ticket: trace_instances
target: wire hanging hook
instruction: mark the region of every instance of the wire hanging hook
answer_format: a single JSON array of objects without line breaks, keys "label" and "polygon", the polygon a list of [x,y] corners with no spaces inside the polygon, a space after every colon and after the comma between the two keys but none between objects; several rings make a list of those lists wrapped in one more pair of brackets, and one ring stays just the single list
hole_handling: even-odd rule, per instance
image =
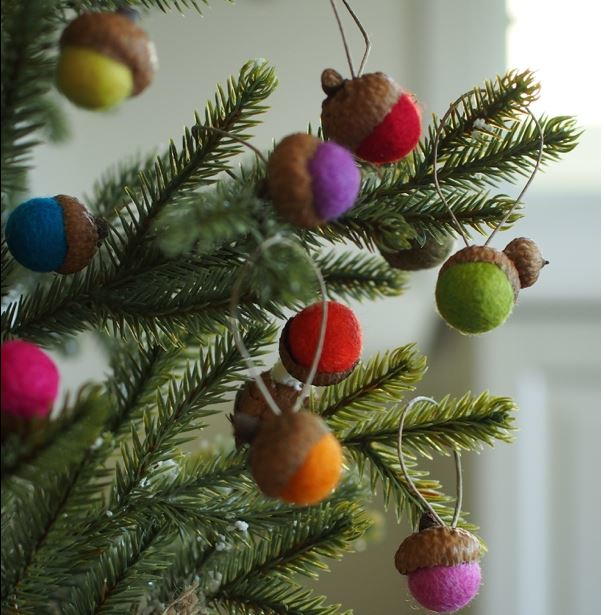
[{"label": "wire hanging hook", "polygon": [[254,265],[261,254],[273,245],[280,244],[287,245],[305,256],[309,261],[318,281],[322,299],[322,316],[318,342],[309,373],[300,393],[292,409],[293,412],[297,412],[310,392],[313,380],[317,371],[323,348],[326,332],[328,312],[328,302],[326,284],[319,268],[303,249],[300,245],[279,235],[274,236],[262,242],[254,253],[243,267],[233,286],[230,301],[230,323],[235,343],[255,381],[271,410],[277,415],[281,415],[282,411],[275,401],[260,375],[244,343],[239,330],[239,320],[237,310],[239,302],[241,284],[247,271]]},{"label": "wire hanging hook", "polygon": [[543,130],[539,121],[527,105],[525,109],[526,113],[530,115],[531,118],[537,127],[540,140],[540,146],[537,158],[532,172],[513,205],[512,206],[504,217],[494,229],[485,242],[484,246],[488,246],[491,241],[498,231],[503,227],[520,203],[521,200],[533,181],[540,167],[543,155],[544,147],[544,137]]},{"label": "wire hanging hook", "polygon": [[371,48],[371,42],[368,34],[358,17],[347,0],[340,0],[351,16],[358,28],[362,36],[365,43],[365,50],[360,63],[359,68],[356,75],[349,47],[342,22],[340,17],[334,0],[329,0],[338,25],[351,75],[353,79],[361,75],[366,64]]},{"label": "wire hanging hook", "polygon": [[[445,526],[445,523],[432,506],[417,488],[408,472],[404,459],[402,447],[404,420],[409,410],[416,404],[423,401],[437,405],[437,402],[432,398],[424,396],[418,396],[409,401],[404,408],[399,423],[397,445],[397,452],[401,470],[409,488],[417,499],[434,518],[440,525]],[[460,454],[456,449],[452,449],[454,459],[456,467],[456,478],[457,482],[456,495],[456,504],[452,520],[451,527],[455,528],[458,522],[461,512],[463,496],[463,479]]]},{"label": "wire hanging hook", "polygon": [[[440,198],[450,214],[452,219],[466,246],[470,246],[467,234],[449,204],[442,190],[438,176],[438,148],[440,139],[440,135],[448,118],[454,113],[458,105],[467,98],[475,94],[475,89],[463,94],[452,103],[442,118],[435,133],[434,140],[433,167],[433,176],[435,187]],[[537,126],[540,138],[540,146],[536,162],[533,170],[531,174],[513,205],[487,238],[483,246],[488,246],[495,235],[505,224],[519,204],[524,195],[534,179],[540,166],[543,154],[544,146],[544,137],[542,128],[538,120],[528,106],[523,110],[530,116]]]}]

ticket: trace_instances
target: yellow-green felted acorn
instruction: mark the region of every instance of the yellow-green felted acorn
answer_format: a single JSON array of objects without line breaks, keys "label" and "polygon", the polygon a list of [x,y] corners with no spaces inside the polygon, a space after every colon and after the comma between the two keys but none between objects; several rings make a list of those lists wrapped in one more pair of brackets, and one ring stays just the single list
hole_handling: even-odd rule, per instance
[{"label": "yellow-green felted acorn", "polygon": [[[535,244],[529,240],[523,240],[531,243],[529,251],[523,242],[523,249],[519,249],[518,244],[511,242],[504,252],[485,246],[472,246],[464,248],[453,255],[445,262],[439,273],[435,292],[438,311],[447,323],[464,334],[479,334],[492,330],[505,322],[511,313],[520,289],[528,285],[520,281],[531,279],[531,285],[537,279],[538,271],[546,262],[541,257]],[[516,257],[514,261],[507,253],[509,247],[509,253]]]},{"label": "yellow-green felted acorn", "polygon": [[154,45],[143,30],[135,22],[133,11],[95,12],[84,13],[71,22],[63,31],[60,41],[60,53],[57,66],[57,84],[62,93],[75,104],[88,109],[101,110],[114,106],[129,97],[138,95],[149,85],[153,77],[157,63]]},{"label": "yellow-green felted acorn", "polygon": [[445,260],[450,253],[453,247],[454,241],[452,237],[446,236],[447,237],[438,239],[431,237],[427,237],[423,242],[415,238],[410,240],[411,246],[410,248],[392,252],[380,249],[381,254],[391,267],[406,271],[414,271],[428,269],[438,266]]}]

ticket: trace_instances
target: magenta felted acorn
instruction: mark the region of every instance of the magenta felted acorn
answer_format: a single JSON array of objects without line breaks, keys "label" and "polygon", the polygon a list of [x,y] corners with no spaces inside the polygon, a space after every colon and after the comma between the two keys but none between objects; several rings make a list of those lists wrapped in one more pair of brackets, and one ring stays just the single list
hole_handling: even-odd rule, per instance
[{"label": "magenta felted acorn", "polygon": [[12,340],[3,343],[0,348],[1,376],[1,409],[3,418],[7,416],[21,420],[43,419],[49,415],[58,392],[59,380],[59,372],[53,360],[34,344],[21,340]]},{"label": "magenta felted acorn", "polygon": [[277,145],[268,162],[267,177],[269,194],[277,211],[287,220],[298,227],[313,228],[340,216],[354,205],[359,192],[361,176],[352,154],[345,148],[335,143],[322,141],[314,136],[302,133],[296,133],[285,138]]},{"label": "magenta felted acorn", "polygon": [[400,573],[407,576],[409,590],[417,602],[429,610],[436,612],[455,612],[467,605],[478,593],[481,581],[480,554],[480,544],[476,537],[466,530],[441,525],[434,521],[429,513],[425,513],[420,524],[420,530],[406,538],[399,547],[395,556],[395,565]]},{"label": "magenta felted acorn", "polygon": [[420,519],[418,531],[407,537],[400,545],[395,555],[395,566],[400,573],[407,576],[409,591],[418,603],[427,609],[440,613],[450,613],[458,611],[469,603],[478,593],[481,581],[481,570],[479,562],[481,554],[481,546],[477,538],[467,530],[456,527],[461,511],[463,487],[460,456],[458,450],[453,449],[453,456],[456,464],[458,484],[457,490],[458,496],[450,527],[445,523],[415,485],[406,468],[402,447],[404,419],[408,411],[419,402],[436,403],[432,398],[419,396],[408,402],[402,413],[399,425],[397,450],[400,466],[408,488],[412,493],[416,501],[422,505],[424,511]]}]

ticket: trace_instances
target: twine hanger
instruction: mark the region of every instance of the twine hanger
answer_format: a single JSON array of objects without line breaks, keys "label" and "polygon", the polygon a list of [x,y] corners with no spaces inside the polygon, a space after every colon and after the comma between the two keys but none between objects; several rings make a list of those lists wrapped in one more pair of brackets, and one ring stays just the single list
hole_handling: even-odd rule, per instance
[{"label": "twine hanger", "polygon": [[275,401],[260,375],[241,337],[239,327],[238,306],[240,298],[240,290],[243,279],[248,270],[252,268],[261,254],[275,244],[281,244],[286,245],[304,255],[311,265],[319,284],[322,300],[322,315],[318,342],[308,376],[291,411],[297,412],[310,392],[313,380],[317,371],[323,348],[327,324],[328,310],[328,300],[326,287],[324,279],[319,268],[306,252],[298,243],[278,235],[263,241],[242,268],[233,287],[230,302],[230,320],[231,328],[237,348],[243,357],[252,376],[270,408],[277,415],[281,415],[282,411]]},{"label": "twine hanger", "polygon": [[[433,172],[433,176],[435,187],[440,198],[447,209],[453,221],[454,225],[458,231],[467,247],[470,247],[467,234],[449,204],[442,190],[438,176],[438,149],[441,133],[447,120],[453,113],[459,104],[469,97],[475,94],[474,90],[463,94],[450,105],[448,110],[442,118],[434,136]],[[507,213],[496,226],[488,237],[484,244],[486,248],[498,231],[502,228],[519,205],[521,200],[534,179],[540,166],[542,159],[544,147],[544,136],[542,128],[539,121],[527,105],[523,110],[531,117],[538,129],[540,141],[540,146],[537,158],[532,172],[512,206]]]},{"label": "twine hanger", "polygon": [[[324,279],[319,268],[300,245],[289,239],[278,234],[273,237],[263,241],[243,266],[234,284],[229,302],[230,310],[230,325],[236,346],[244,359],[253,378],[273,413],[280,416],[283,412],[275,401],[260,375],[246,346],[240,334],[239,325],[238,307],[241,294],[241,285],[248,270],[252,268],[263,253],[275,244],[286,245],[302,254],[310,264],[319,284],[322,300],[322,315],[318,342],[308,376],[292,409],[293,413],[299,411],[312,386],[312,382],[316,374],[323,349],[327,324],[328,310],[328,300],[326,287]],[[267,160],[263,153],[257,148],[241,138],[219,128],[203,126],[202,129],[212,131],[232,139],[251,149],[262,162],[267,165]]]},{"label": "twine hanger", "polygon": [[343,25],[334,0],[329,0],[338,25],[351,75],[353,79],[360,76],[363,71],[371,49],[371,41],[365,29],[360,20],[350,5],[347,0],[340,0],[355,22],[365,42],[365,50],[356,75],[354,68],[349,46],[346,37]]},{"label": "twine hanger", "polygon": [[[405,418],[409,410],[419,402],[427,402],[437,405],[437,403],[434,399],[423,396],[418,396],[408,402],[404,408],[400,419],[398,433],[397,448],[398,458],[402,472],[408,487],[418,501],[421,507],[431,514],[436,522],[442,526],[446,526],[444,521],[427,500],[420,492],[415,485],[407,470],[402,449],[403,430]],[[451,524],[452,529],[456,527],[461,513],[463,494],[463,480],[461,464],[461,458],[458,450],[453,448],[452,453],[455,461],[456,471],[456,504]]]}]

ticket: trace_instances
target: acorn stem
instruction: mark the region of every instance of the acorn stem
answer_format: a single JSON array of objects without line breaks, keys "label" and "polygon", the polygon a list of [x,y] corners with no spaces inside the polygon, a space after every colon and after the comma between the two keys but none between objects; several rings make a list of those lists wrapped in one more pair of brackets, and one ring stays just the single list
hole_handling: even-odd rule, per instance
[{"label": "acorn stem", "polygon": [[331,96],[333,95],[342,88],[346,80],[336,71],[334,69],[328,68],[323,71],[321,77],[321,84],[322,88],[326,95]]}]

